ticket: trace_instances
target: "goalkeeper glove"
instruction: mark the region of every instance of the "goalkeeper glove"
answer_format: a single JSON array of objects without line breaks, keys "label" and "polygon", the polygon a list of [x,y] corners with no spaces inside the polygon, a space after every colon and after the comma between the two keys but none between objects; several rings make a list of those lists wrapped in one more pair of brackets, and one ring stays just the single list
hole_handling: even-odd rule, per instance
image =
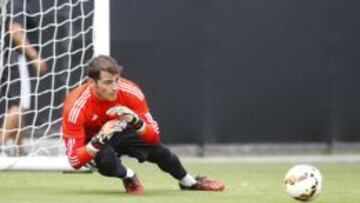
[{"label": "goalkeeper glove", "polygon": [[125,121],[127,123],[132,126],[138,132],[143,132],[145,129],[145,125],[142,119],[134,112],[130,109],[124,106],[116,106],[107,110],[106,114],[109,116],[114,117],[114,116],[121,120]]},{"label": "goalkeeper glove", "polygon": [[127,123],[121,120],[110,120],[104,124],[102,128],[98,133],[98,134],[94,136],[86,146],[87,150],[90,154],[94,156],[112,137],[116,132],[121,132],[126,128],[127,124]]}]

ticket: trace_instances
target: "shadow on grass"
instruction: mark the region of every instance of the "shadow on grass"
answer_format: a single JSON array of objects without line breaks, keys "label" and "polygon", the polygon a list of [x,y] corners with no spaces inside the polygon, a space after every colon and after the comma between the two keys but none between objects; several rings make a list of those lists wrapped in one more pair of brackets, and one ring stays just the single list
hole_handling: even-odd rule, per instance
[{"label": "shadow on grass", "polygon": [[64,189],[59,191],[58,189],[57,193],[62,193],[65,195],[73,194],[76,195],[97,196],[101,195],[112,196],[122,196],[127,197],[131,196],[138,197],[136,196],[145,197],[153,197],[160,196],[158,197],[171,196],[178,196],[187,194],[178,189],[170,189],[166,190],[162,189],[149,189],[144,191],[146,192],[142,195],[130,195],[125,192],[122,188],[119,188],[119,190],[107,189],[89,189],[84,188],[80,189],[74,189],[68,190]]}]

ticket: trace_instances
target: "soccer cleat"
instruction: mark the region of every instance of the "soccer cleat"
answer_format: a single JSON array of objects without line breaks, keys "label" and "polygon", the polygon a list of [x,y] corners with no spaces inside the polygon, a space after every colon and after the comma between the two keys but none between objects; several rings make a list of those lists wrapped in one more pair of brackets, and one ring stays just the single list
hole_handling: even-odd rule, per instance
[{"label": "soccer cleat", "polygon": [[207,191],[222,191],[225,189],[225,185],[223,183],[213,180],[208,179],[207,177],[202,177],[198,176],[194,178],[198,182],[193,185],[189,187],[179,184],[180,188],[183,190],[190,190]]},{"label": "soccer cleat", "polygon": [[137,175],[132,176],[134,177],[128,178],[124,178],[123,180],[123,184],[126,190],[126,193],[131,194],[140,195],[144,193],[144,189],[142,184],[140,180],[137,176]]}]

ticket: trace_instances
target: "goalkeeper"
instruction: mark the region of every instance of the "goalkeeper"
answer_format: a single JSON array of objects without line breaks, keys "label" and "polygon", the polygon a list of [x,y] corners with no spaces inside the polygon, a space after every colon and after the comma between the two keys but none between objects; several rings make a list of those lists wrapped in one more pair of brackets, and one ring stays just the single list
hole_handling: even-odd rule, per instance
[{"label": "goalkeeper", "polygon": [[123,165],[120,158],[123,154],[137,159],[141,163],[145,161],[157,164],[161,170],[169,174],[179,181],[180,189],[187,190],[220,191],[224,190],[224,184],[204,177],[194,177],[185,170],[178,157],[160,142],[160,138],[159,129],[156,121],[152,117],[149,111],[144,95],[138,86],[132,82],[120,76],[123,67],[118,65],[116,61],[110,57],[101,55],[92,59],[87,69],[88,79],[86,83],[75,89],[70,93],[65,101],[63,113],[63,135],[67,151],[67,155],[70,163],[73,168],[78,169],[87,164],[96,167],[99,173],[105,176],[118,178],[122,179],[126,192],[130,194],[141,194],[145,191],[138,177],[133,170]]}]

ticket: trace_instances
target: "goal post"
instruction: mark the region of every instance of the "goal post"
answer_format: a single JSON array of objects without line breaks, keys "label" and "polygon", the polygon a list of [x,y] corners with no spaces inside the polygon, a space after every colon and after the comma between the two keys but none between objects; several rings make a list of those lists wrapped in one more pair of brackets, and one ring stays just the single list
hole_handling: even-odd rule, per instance
[{"label": "goal post", "polygon": [[94,29],[95,27],[94,34],[94,55],[104,54],[105,55],[109,55],[110,53],[110,4],[109,0],[93,0],[95,1],[94,8],[95,12],[94,13]]},{"label": "goal post", "polygon": [[[88,62],[94,55],[103,54],[110,54],[110,0],[39,0],[35,1],[21,0],[0,0],[1,15],[0,24],[1,31],[0,52],[0,74],[1,78],[0,89],[0,133],[8,135],[0,137],[0,170],[73,170],[68,163],[62,138],[61,128],[63,101],[71,89],[80,85],[86,77],[85,68]],[[48,70],[43,72],[36,71],[35,62],[29,56],[25,46],[18,43],[9,29],[9,24],[19,23],[22,27],[23,40],[29,40],[27,46],[34,48],[38,54],[38,59],[46,64]],[[17,127],[13,128],[9,127],[15,125],[11,122],[18,123]],[[24,70],[29,74],[24,78]],[[18,107],[19,111],[13,111],[14,107]],[[26,103],[30,103],[29,107],[24,107]],[[27,93],[25,89],[31,90]]]}]

